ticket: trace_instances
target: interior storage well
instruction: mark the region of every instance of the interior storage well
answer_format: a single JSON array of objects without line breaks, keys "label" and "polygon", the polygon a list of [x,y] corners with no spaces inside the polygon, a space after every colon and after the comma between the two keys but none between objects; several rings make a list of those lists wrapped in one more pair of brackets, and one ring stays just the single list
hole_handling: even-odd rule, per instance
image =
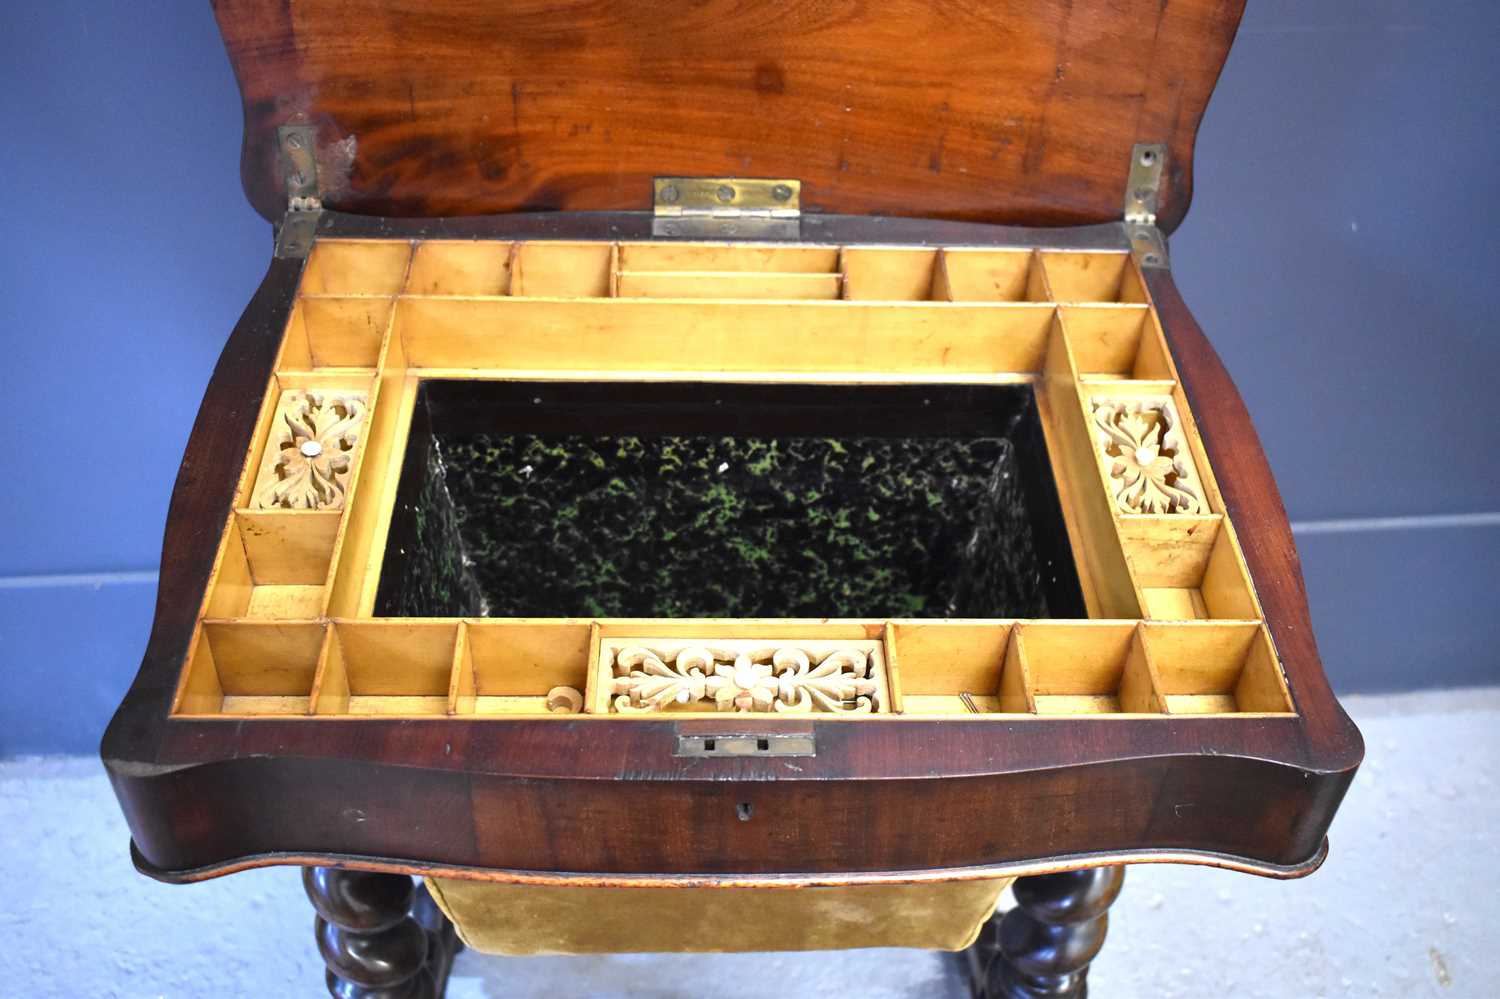
[{"label": "interior storage well", "polygon": [[378,616],[609,617],[1041,617],[1082,615],[1082,603],[1030,386],[871,386],[432,381],[419,389],[386,547],[376,607]]}]

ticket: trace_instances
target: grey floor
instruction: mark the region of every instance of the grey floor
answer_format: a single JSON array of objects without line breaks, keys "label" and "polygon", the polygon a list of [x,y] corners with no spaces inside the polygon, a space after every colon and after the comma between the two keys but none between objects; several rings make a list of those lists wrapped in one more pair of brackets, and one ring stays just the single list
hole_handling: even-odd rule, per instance
[{"label": "grey floor", "polygon": [[[1109,940],[1090,977],[1095,997],[1460,997],[1497,995],[1494,973],[1481,963],[1500,949],[1493,832],[1500,824],[1495,788],[1500,760],[1500,688],[1346,701],[1366,736],[1368,757],[1333,828],[1331,858],[1308,880],[1284,883],[1201,868],[1154,866],[1132,868],[1114,912]],[[0,995],[30,997],[314,996],[321,994],[321,966],[311,946],[309,910],[292,870],[260,870],[192,887],[166,887],[135,876],[128,863],[125,829],[101,770],[93,759],[53,758],[0,761],[0,872],[9,898],[0,913]],[[824,954],[704,955],[507,959],[462,954],[448,994],[456,999],[578,996],[743,999],[792,996],[933,997],[964,994],[947,958],[919,951],[889,950]]]}]

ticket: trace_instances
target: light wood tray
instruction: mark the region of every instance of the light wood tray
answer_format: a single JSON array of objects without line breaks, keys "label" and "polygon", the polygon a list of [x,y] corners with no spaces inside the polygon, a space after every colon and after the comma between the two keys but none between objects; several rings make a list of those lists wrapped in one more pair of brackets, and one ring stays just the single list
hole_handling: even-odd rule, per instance
[{"label": "light wood tray", "polygon": [[[307,266],[236,494],[173,706],[178,716],[300,716],[324,721],[376,716],[567,716],[624,722],[653,715],[618,708],[619,649],[641,645],[671,656],[686,648],[718,647],[769,663],[776,652],[807,654],[812,666],[843,647],[864,650],[870,699],[760,698],[754,710],[799,711],[852,720],[963,715],[1007,720],[1188,714],[1251,717],[1292,712],[1285,679],[1145,284],[1127,252],[673,243],[321,240]],[[1089,620],[423,619],[373,617],[377,585],[418,384],[423,378],[1032,385],[1036,396]],[[266,505],[283,443],[316,439],[316,484],[293,483],[291,506]],[[734,710],[751,699],[696,694],[697,679],[683,677],[694,696],[669,698],[655,707],[676,713]],[[1174,468],[1166,489],[1145,488],[1134,472],[1165,451]],[[730,655],[716,681],[700,669],[713,692],[736,681]],[[288,420],[312,427],[298,438]]]}]

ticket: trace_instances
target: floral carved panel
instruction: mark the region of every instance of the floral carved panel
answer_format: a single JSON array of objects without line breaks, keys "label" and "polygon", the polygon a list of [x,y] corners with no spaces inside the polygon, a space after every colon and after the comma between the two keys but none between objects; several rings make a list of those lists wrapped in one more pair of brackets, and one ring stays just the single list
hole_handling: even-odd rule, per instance
[{"label": "floral carved panel", "polygon": [[367,407],[365,394],[333,391],[287,390],[281,394],[252,495],[251,506],[262,509],[338,509],[343,506],[356,450],[362,438]]},{"label": "floral carved panel", "polygon": [[602,641],[596,675],[610,712],[627,713],[666,712],[815,713],[859,714],[890,711],[883,644],[870,640],[821,642],[805,641],[629,638]]},{"label": "floral carved panel", "polygon": [[1118,399],[1096,398],[1092,401],[1093,428],[1100,451],[1100,458],[1118,511],[1135,514],[1199,514],[1209,512],[1199,478],[1186,444],[1174,403],[1168,397],[1137,397]]}]

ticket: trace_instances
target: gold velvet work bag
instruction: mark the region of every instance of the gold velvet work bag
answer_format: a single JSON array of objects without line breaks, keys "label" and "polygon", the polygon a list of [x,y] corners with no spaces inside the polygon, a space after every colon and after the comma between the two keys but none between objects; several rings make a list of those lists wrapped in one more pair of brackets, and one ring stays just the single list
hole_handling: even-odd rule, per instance
[{"label": "gold velvet work bag", "polygon": [[428,878],[427,887],[467,945],[481,952],[514,956],[649,952],[738,952],[898,947],[958,951],[973,943],[1011,878],[905,884],[786,888],[580,887],[561,885],[502,884],[458,879]]}]

